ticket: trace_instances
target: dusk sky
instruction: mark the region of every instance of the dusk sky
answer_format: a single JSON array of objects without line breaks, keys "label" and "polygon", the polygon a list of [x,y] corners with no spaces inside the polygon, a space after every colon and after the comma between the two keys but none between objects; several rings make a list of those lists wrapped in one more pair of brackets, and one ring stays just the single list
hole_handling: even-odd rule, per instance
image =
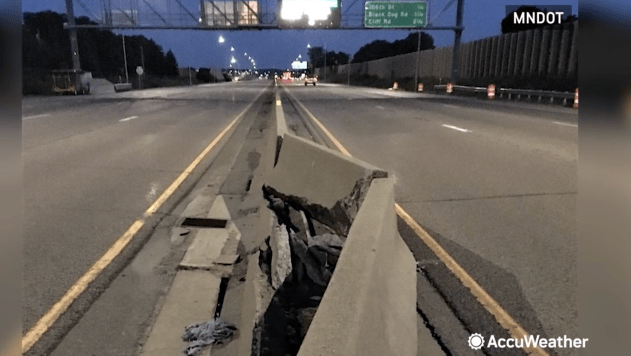
[{"label": "dusk sky", "polygon": [[[162,46],[165,52],[170,49],[174,52],[179,66],[208,67],[227,67],[231,56],[230,47],[235,47],[236,59],[243,58],[245,51],[255,59],[257,68],[287,68],[300,54],[304,59],[307,54],[307,45],[316,46],[326,46],[327,50],[342,51],[353,55],[361,47],[377,39],[392,41],[405,38],[411,30],[390,30],[265,30],[261,31],[197,30],[158,30],[114,31],[131,35],[141,34],[152,39]],[[571,5],[573,14],[578,14],[578,1],[558,0],[505,1],[495,0],[465,0],[463,42],[467,42],[501,34],[500,24],[505,15],[505,5]],[[456,1],[443,13],[439,14],[451,0],[429,1],[429,18],[434,26],[455,26]],[[49,10],[61,13],[66,13],[64,0],[22,0],[23,12],[35,12]],[[435,31],[427,31],[433,38],[437,47],[453,45],[454,31]],[[363,14],[363,0],[355,2],[348,13]],[[84,5],[98,13],[98,0],[81,0]],[[75,16],[89,16],[78,1],[75,1]],[[352,0],[342,0],[343,10]],[[221,45],[218,41],[220,35],[226,39]],[[165,0],[147,0],[151,2]]]}]

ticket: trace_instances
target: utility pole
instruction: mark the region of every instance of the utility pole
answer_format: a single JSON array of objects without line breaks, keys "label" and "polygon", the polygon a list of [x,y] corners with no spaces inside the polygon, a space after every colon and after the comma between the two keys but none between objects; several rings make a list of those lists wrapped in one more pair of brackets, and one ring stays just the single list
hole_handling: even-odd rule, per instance
[{"label": "utility pole", "polygon": [[66,0],[66,6],[68,21],[70,41],[71,47],[73,67],[74,70],[80,70],[80,61],[78,49],[77,32],[75,21],[73,6],[73,0]]},{"label": "utility pole", "polygon": [[351,64],[351,59],[349,54],[348,67],[348,78],[347,85],[350,86],[350,80]]},{"label": "utility pole", "polygon": [[458,0],[457,4],[456,25],[452,58],[451,79],[453,83],[457,83],[460,77],[461,66],[460,65],[460,47],[461,39],[463,28],[463,20],[464,0]]},{"label": "utility pole", "polygon": [[129,83],[128,73],[127,62],[126,53],[125,40],[125,36],[123,33],[122,38],[123,47],[124,57],[124,62],[126,78],[126,83]]},{"label": "utility pole", "polygon": [[326,46],[326,42],[324,45],[324,81],[326,81],[327,68],[326,63],[327,53]]},{"label": "utility pole", "polygon": [[[141,44],[141,64],[143,71],[143,75],[140,75],[140,78],[143,78],[144,73],[145,69],[144,60],[144,54],[143,47]],[[139,83],[140,88],[142,89],[142,84]]]},{"label": "utility pole", "polygon": [[145,69],[144,58],[144,53],[142,45],[141,46],[141,64],[143,68],[143,70]]},{"label": "utility pole", "polygon": [[417,52],[416,61],[415,80],[415,87],[414,85],[415,91],[418,91],[418,79],[419,65],[420,57],[421,39],[421,35],[422,33],[419,29],[418,37]]}]

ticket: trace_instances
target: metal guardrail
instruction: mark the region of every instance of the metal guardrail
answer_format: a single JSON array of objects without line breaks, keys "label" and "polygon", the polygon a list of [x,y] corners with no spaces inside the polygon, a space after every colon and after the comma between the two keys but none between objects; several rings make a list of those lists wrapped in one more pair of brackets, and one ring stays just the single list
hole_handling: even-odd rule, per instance
[{"label": "metal guardrail", "polygon": [[[550,98],[550,102],[554,102],[555,98],[563,99],[563,105],[567,104],[567,99],[576,99],[574,92],[562,92],[538,90],[520,89],[498,88],[493,91],[494,93],[501,98],[507,95],[510,100],[514,94],[519,99],[523,96],[527,96],[529,99],[533,97],[538,98],[540,102],[542,98]],[[452,91],[457,91],[480,93],[488,93],[489,88],[485,87],[476,87],[470,86],[452,85]],[[447,85],[435,85],[434,90],[443,90],[447,91]]]},{"label": "metal guardrail", "polygon": [[[456,89],[461,91],[472,92],[486,92],[488,88],[484,87],[472,87],[468,86],[452,85],[453,89],[456,90]],[[447,86],[448,85],[435,85],[434,88],[438,90],[442,90],[440,89],[446,90]]]},{"label": "metal guardrail", "polygon": [[[568,99],[572,99],[576,93],[568,92],[546,91],[540,90],[518,89],[500,88],[496,90],[497,94],[520,95],[524,95],[538,97],[554,97]],[[457,90],[469,92],[487,92],[487,87],[475,87],[467,86],[453,85],[453,91]],[[433,89],[442,90],[446,90],[447,85],[435,85]]]}]

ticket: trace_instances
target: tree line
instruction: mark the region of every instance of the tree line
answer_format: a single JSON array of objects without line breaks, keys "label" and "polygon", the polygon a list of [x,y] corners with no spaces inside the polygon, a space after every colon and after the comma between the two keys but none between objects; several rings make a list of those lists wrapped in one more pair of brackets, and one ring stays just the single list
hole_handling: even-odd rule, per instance
[{"label": "tree line", "polygon": [[[24,13],[22,33],[23,45],[22,50],[23,60],[23,67],[26,71],[36,70],[72,69],[72,62],[69,35],[69,31],[63,28],[63,24],[67,22],[67,15],[49,11],[34,13]],[[125,71],[122,35],[116,35],[111,30],[95,29],[80,29],[77,33],[81,69],[92,72],[94,77],[101,77],[118,80],[119,76],[125,79]],[[135,36],[125,36],[125,45],[128,71],[130,75],[135,74],[135,68],[144,64],[145,73],[157,76],[178,76],[178,66],[175,56],[171,50],[166,52],[152,40],[140,35]],[[77,25],[96,24],[87,17],[79,17],[75,20]]]},{"label": "tree line", "polygon": [[[384,40],[375,40],[361,47],[352,58],[351,63],[359,63],[415,52],[418,50],[418,32],[413,32],[403,39],[391,42]],[[341,65],[349,63],[350,58],[349,54],[342,52],[326,51],[326,66]],[[315,68],[324,66],[325,58],[325,50],[321,47],[313,47],[309,49],[309,56],[311,65]],[[420,50],[435,49],[433,36],[421,31],[421,39]]]}]

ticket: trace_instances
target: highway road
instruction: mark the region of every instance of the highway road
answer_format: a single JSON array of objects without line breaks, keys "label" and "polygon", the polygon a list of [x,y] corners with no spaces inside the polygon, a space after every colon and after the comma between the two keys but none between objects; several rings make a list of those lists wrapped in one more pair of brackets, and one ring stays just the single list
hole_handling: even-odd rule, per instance
[{"label": "highway road", "polygon": [[271,83],[230,83],[189,88],[161,89],[112,94],[71,97],[28,97],[23,100],[24,225],[23,332],[28,331],[105,252],[158,197],[219,133]]},{"label": "highway road", "polygon": [[[441,244],[444,249],[520,324],[531,333],[537,335],[578,337],[576,205],[577,201],[578,117],[576,110],[562,107],[458,98],[434,98],[436,96],[323,84],[315,87],[287,86],[288,91],[328,128],[353,156],[387,170],[396,179],[395,200]],[[426,260],[425,272],[456,311],[470,332],[483,332],[489,328],[479,313],[473,311],[475,302],[466,290],[454,288],[445,267]],[[572,354],[572,350],[561,350],[559,354]]]},{"label": "highway road", "polygon": [[[352,155],[388,171],[396,180],[396,201],[441,244],[444,249],[527,331],[546,337],[578,337],[576,211],[577,189],[577,110],[553,106],[453,98],[319,83],[315,86],[285,86],[287,91],[321,121]],[[23,122],[25,221],[24,233],[23,332],[27,332],[75,282],[150,205],[223,128],[262,93],[270,81],[245,82],[76,97],[24,98]],[[424,254],[421,242],[402,223],[399,228],[426,274],[470,332],[483,332],[488,316],[482,315],[469,291],[462,288],[436,259]],[[296,120],[287,96],[283,95],[289,127]],[[568,350],[560,350],[561,355],[574,354]]]}]

